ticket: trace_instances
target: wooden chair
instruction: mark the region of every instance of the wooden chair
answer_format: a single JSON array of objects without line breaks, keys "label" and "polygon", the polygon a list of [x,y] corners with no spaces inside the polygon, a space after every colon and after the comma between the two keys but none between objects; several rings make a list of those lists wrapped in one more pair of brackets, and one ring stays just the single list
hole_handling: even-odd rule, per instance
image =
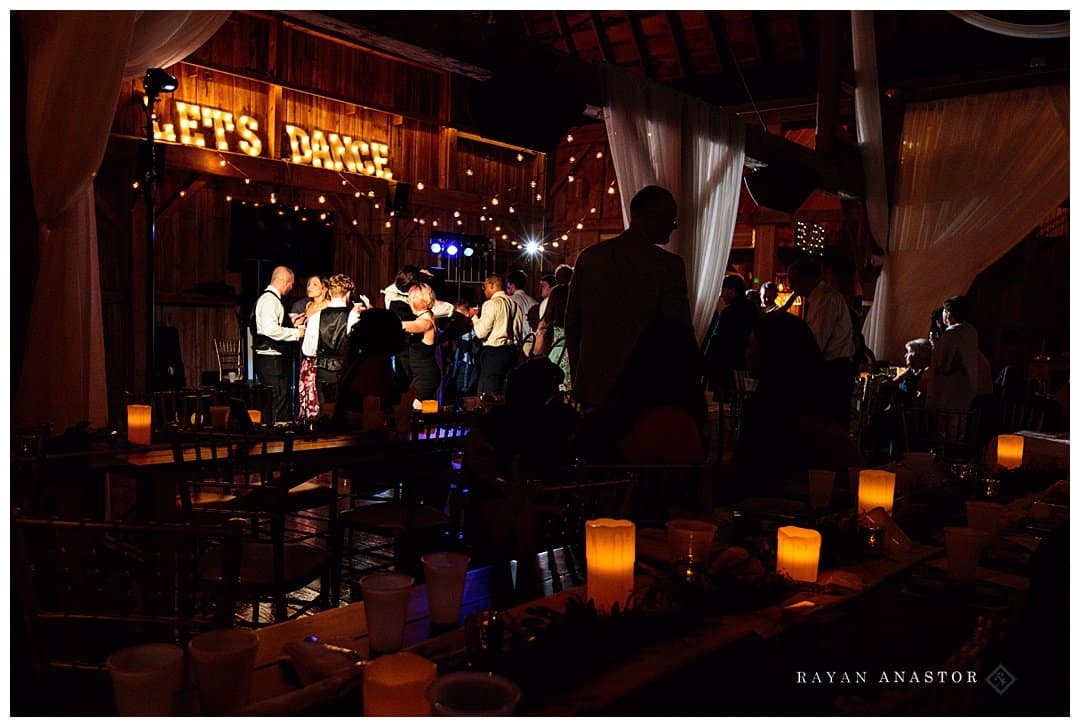
[{"label": "wooden chair", "polygon": [[[203,432],[177,434],[174,440],[174,458],[183,471],[178,480],[180,508],[184,517],[202,520],[244,516],[252,525],[250,534],[244,539],[237,591],[239,599],[252,602],[252,624],[260,623],[259,605],[264,599],[272,602],[275,621],[289,618],[289,604],[301,607],[292,617],[306,612],[315,602],[288,596],[318,579],[321,583],[317,601],[325,608],[334,602],[337,581],[332,539],[337,516],[337,476],[333,474],[330,485],[311,479],[315,473],[298,471],[292,463],[293,435],[268,432],[246,435]],[[287,527],[287,521],[317,522],[302,513],[325,507],[324,529]],[[212,567],[220,564],[211,558]]]},{"label": "wooden chair", "polygon": [[981,457],[981,451],[978,445],[979,427],[979,412],[975,410],[953,410],[919,409],[905,409],[903,420],[903,439],[905,451],[934,452],[947,462],[975,462]]},{"label": "wooden chair", "polygon": [[640,526],[652,525],[662,527],[669,518],[710,511],[713,505],[714,466],[706,464],[676,465],[639,465],[603,464],[591,463],[582,466],[579,471],[585,480],[624,480],[632,477],[636,480],[628,509],[627,516]]},{"label": "wooden chair", "polygon": [[236,379],[243,379],[243,368],[241,358],[241,345],[239,339],[214,338],[213,345],[218,364],[219,380],[227,380],[229,372],[236,372]]},{"label": "wooden chair", "polygon": [[[212,525],[41,519],[17,515],[12,518],[14,609],[16,618],[15,661],[21,667],[13,683],[22,696],[35,693],[42,701],[26,700],[27,710],[55,714],[69,709],[80,713],[111,710],[108,676],[102,665],[111,652],[132,644],[163,641],[183,645],[195,632],[232,626],[240,562],[242,521],[236,519]],[[212,558],[218,564],[211,570],[207,565]]]},{"label": "wooden chair", "polygon": [[[380,536],[393,541],[393,562],[402,569],[415,569],[425,544],[443,544],[452,519],[446,513],[446,501],[453,473],[449,456],[444,454],[428,454],[394,466],[384,463],[382,469],[387,479],[382,484],[389,484],[390,499],[370,500],[339,515],[334,539],[335,551],[339,557],[344,556],[347,546],[349,555],[357,553],[353,546],[353,534],[359,532]],[[401,474],[392,478],[390,472],[396,468]]]}]

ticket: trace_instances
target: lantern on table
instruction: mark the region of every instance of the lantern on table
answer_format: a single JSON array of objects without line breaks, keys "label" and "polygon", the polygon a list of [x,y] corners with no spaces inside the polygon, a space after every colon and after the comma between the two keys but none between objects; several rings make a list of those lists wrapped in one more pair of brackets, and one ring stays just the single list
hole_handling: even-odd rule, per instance
[{"label": "lantern on table", "polygon": [[818,531],[794,526],[783,526],[777,530],[777,572],[797,581],[816,582],[818,575],[818,568],[822,538]]},{"label": "lantern on table", "polygon": [[598,612],[609,614],[616,603],[623,610],[633,589],[634,581],[635,543],[635,525],[632,521],[603,518],[585,522],[585,535],[587,570],[587,588],[588,598],[593,601]]}]

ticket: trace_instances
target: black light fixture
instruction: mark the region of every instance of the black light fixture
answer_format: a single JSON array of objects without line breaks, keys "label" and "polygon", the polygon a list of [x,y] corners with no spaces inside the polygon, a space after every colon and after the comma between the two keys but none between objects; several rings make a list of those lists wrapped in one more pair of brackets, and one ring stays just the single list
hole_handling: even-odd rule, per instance
[{"label": "black light fixture", "polygon": [[174,92],[179,84],[176,78],[161,68],[149,68],[145,73],[143,81],[145,94],[151,99],[155,99],[162,92]]}]

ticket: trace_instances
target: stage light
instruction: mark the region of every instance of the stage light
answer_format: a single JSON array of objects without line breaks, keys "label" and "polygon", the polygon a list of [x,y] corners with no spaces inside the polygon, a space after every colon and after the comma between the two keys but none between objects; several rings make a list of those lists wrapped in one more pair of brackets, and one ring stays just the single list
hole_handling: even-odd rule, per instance
[{"label": "stage light", "polygon": [[442,251],[442,245],[438,242],[432,242],[430,245],[430,251],[434,254],[439,255]]},{"label": "stage light", "polygon": [[475,251],[474,248],[467,243],[461,253],[466,257],[472,257]]},{"label": "stage light", "polygon": [[525,245],[526,254],[533,255],[537,254],[540,250],[540,245],[535,241],[527,241]]},{"label": "stage light", "polygon": [[144,89],[147,95],[151,100],[151,106],[153,105],[152,100],[155,99],[160,92],[171,92],[175,91],[178,85],[177,79],[173,76],[169,74],[161,68],[149,68],[146,72],[143,79]]},{"label": "stage light", "polygon": [[458,248],[455,244],[451,243],[446,248],[446,252],[447,256],[452,257],[456,256],[459,252]]}]

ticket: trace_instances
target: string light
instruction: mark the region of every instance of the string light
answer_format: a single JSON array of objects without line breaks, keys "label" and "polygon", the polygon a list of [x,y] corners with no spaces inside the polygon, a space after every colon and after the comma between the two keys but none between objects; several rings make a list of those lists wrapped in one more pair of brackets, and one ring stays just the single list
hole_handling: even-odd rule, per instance
[{"label": "string light", "polygon": [[575,140],[572,134],[568,134],[566,138],[567,143],[571,143]]},{"label": "string light", "polygon": [[495,228],[495,232],[501,232],[501,226],[496,226]]},{"label": "string light", "polygon": [[524,161],[524,156],[520,153],[518,153],[516,159],[517,157],[517,161],[520,162]]},{"label": "string light", "polygon": [[219,166],[223,167],[227,167],[228,162],[224,158],[219,161]]},{"label": "string light", "polygon": [[513,206],[509,206],[508,208],[508,212],[512,214],[515,213],[515,209]]},{"label": "string light", "polygon": [[598,160],[599,159],[603,158],[603,153],[602,151],[598,151],[595,156]]},{"label": "string light", "polygon": [[432,226],[437,227],[438,225],[438,220],[432,220]]},{"label": "string light", "polygon": [[576,161],[576,157],[572,156],[569,157],[569,162],[570,164],[574,164]]},{"label": "string light", "polygon": [[614,186],[610,186],[606,192],[610,195],[614,195],[615,193],[615,188]]},{"label": "string light", "polygon": [[459,218],[461,215],[460,211],[456,210],[454,211],[453,212],[453,217],[455,218]]},{"label": "string light", "polygon": [[584,226],[583,223],[579,222],[578,224],[577,222],[576,229],[579,230],[583,230]]},{"label": "string light", "polygon": [[473,170],[470,168],[466,170],[466,174],[469,176],[473,176]]},{"label": "string light", "polygon": [[498,197],[493,197],[491,201],[492,206],[496,206],[500,203]]},{"label": "string light", "polygon": [[354,226],[358,226],[358,221],[357,219],[353,219],[352,221],[352,225]]},{"label": "string light", "polygon": [[569,238],[568,234],[563,234],[561,237],[561,239],[565,241],[569,239]]},{"label": "string light", "polygon": [[536,196],[536,200],[539,201],[543,200],[542,199],[542,195],[538,193]]},{"label": "string light", "polygon": [[390,221],[389,220],[385,222],[385,226],[386,228],[390,228],[392,226]]},{"label": "string light", "polygon": [[140,188],[140,182],[136,181],[132,183],[132,189],[137,190]]},{"label": "string light", "polygon": [[559,246],[559,242],[555,241],[556,242],[552,242],[552,247],[554,248],[558,248]]},{"label": "string light", "polygon": [[594,207],[592,208],[590,208],[590,214],[595,214],[597,211],[598,210]]},{"label": "string light", "polygon": [[233,199],[232,195],[226,195],[226,200],[227,202],[231,202]]},{"label": "string light", "polygon": [[573,175],[569,175],[568,178],[568,183],[572,183],[575,181],[575,177]]},{"label": "string light", "polygon": [[321,195],[318,198],[318,202],[321,204],[325,204],[326,200],[325,196]]},{"label": "string light", "polygon": [[358,190],[357,190],[354,195],[354,197],[359,198],[362,196],[360,191]]},{"label": "string light", "polygon": [[244,182],[246,185],[250,185],[251,184],[251,180],[250,178],[246,178],[245,177]]},{"label": "string light", "polygon": [[416,184],[416,188],[418,191],[422,191],[426,188],[423,182],[417,182]]},{"label": "string light", "polygon": [[186,196],[186,192],[185,190],[181,190],[179,193],[180,198],[181,197],[185,197]]}]

